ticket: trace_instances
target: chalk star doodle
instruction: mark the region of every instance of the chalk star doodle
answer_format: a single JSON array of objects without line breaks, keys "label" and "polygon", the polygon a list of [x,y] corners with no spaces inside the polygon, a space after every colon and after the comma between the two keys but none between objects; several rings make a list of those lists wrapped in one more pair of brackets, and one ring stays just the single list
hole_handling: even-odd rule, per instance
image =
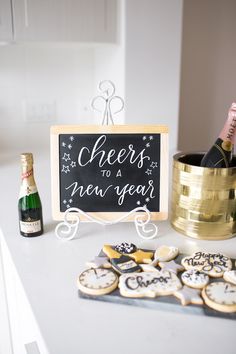
[{"label": "chalk star doodle", "polygon": [[136,204],[138,205],[141,205],[141,202],[139,201],[138,200]]},{"label": "chalk star doodle", "polygon": [[151,137],[150,135],[149,140],[153,140],[154,139],[152,135]]},{"label": "chalk star doodle", "polygon": [[72,141],[74,141],[74,136],[70,136],[69,140]]},{"label": "chalk star doodle", "polygon": [[144,142],[147,138],[146,136],[143,136],[143,137]]},{"label": "chalk star doodle", "polygon": [[150,147],[150,143],[148,143],[147,142],[146,147]]},{"label": "chalk star doodle", "polygon": [[64,153],[64,157],[63,155],[62,160],[66,160],[64,161],[68,162],[66,161],[71,160],[70,155],[71,154]]},{"label": "chalk star doodle", "polygon": [[68,149],[72,150],[70,149],[72,149],[72,145],[70,143],[68,146]]},{"label": "chalk star doodle", "polygon": [[152,170],[148,169],[144,172],[148,175],[152,175]]},{"label": "chalk star doodle", "polygon": [[63,201],[64,206],[65,204],[66,206],[66,208],[70,208],[71,205],[70,205],[73,201],[73,199],[69,199],[68,202],[65,198]]},{"label": "chalk star doodle", "polygon": [[61,171],[62,172],[66,173],[66,175],[69,171],[70,172],[69,166],[67,166],[63,165],[63,167]]},{"label": "chalk star doodle", "polygon": [[158,162],[151,161],[153,162],[150,164],[151,169],[152,168],[157,168],[158,166]]},{"label": "chalk star doodle", "polygon": [[72,161],[70,165],[72,168],[76,167],[76,162],[74,161]]},{"label": "chalk star doodle", "polygon": [[150,200],[150,198],[148,197],[144,200],[148,203]]},{"label": "chalk star doodle", "polygon": [[66,147],[66,143],[64,142],[62,142],[62,147]]}]

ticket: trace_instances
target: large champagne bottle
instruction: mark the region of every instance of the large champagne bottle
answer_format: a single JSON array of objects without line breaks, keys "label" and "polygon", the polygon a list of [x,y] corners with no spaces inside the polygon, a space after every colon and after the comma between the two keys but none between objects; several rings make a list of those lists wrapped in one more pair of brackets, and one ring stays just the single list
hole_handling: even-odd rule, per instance
[{"label": "large champagne bottle", "polygon": [[228,116],[224,126],[222,130],[214,144],[204,156],[201,162],[201,166],[206,167],[219,168],[223,168],[231,166],[232,156],[233,158],[234,141],[236,130],[236,103],[232,103],[232,104],[228,112]]},{"label": "large champagne bottle", "polygon": [[19,221],[20,235],[28,237],[32,237],[42,235],[43,231],[42,206],[34,178],[33,169],[33,155],[30,153],[22,153],[21,156],[22,173],[20,193],[18,205],[19,217]]}]

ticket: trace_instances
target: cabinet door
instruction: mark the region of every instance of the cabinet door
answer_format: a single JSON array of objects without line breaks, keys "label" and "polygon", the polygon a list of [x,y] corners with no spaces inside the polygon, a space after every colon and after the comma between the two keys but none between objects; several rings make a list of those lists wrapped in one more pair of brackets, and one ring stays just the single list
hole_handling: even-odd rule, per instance
[{"label": "cabinet door", "polygon": [[59,41],[100,42],[114,42],[116,38],[116,10],[117,0],[27,0],[13,0],[14,35],[16,41]]},{"label": "cabinet door", "polygon": [[13,39],[13,35],[12,18],[11,0],[0,0],[0,41],[9,41]]}]

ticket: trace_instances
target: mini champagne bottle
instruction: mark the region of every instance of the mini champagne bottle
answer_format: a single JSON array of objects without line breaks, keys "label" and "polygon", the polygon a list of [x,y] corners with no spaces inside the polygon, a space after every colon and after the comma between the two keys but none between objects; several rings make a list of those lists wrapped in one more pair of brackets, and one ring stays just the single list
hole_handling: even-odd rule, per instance
[{"label": "mini champagne bottle", "polygon": [[18,204],[19,217],[19,221],[20,235],[28,237],[32,237],[42,235],[43,231],[42,206],[34,178],[33,169],[33,155],[30,153],[21,153],[21,160],[22,172],[21,181],[20,194]]},{"label": "mini champagne bottle", "polygon": [[234,146],[234,142],[236,130],[236,103],[232,103],[232,104],[228,112],[228,116],[224,126],[219,136],[212,147],[210,148],[201,161],[201,166],[204,167],[217,168],[221,168],[230,167],[232,161]]}]

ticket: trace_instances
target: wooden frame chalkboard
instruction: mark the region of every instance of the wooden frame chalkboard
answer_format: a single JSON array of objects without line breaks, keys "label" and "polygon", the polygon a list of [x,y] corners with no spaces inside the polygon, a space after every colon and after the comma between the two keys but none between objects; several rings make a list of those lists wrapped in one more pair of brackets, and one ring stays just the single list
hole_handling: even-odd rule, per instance
[{"label": "wooden frame chalkboard", "polygon": [[[67,209],[71,207],[78,207],[92,216],[97,216],[106,220],[114,220],[121,217],[134,208],[146,205],[150,211],[152,220],[165,220],[168,214],[168,128],[164,126],[149,125],[95,126],[69,126],[51,126],[51,165],[52,187],[52,212],[54,220],[62,220]],[[132,215],[124,221],[132,221],[136,215]],[[86,220],[82,215],[81,220]],[[72,218],[74,213],[70,213]]]}]

